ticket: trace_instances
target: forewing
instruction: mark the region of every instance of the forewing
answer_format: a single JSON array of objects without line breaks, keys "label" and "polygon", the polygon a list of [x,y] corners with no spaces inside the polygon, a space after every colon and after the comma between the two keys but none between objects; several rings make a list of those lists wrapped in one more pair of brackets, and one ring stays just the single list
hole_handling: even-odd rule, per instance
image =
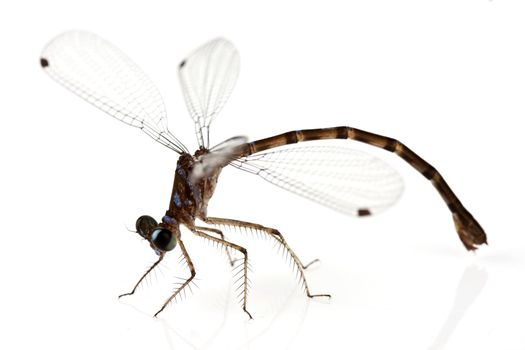
[{"label": "forewing", "polygon": [[82,31],[70,31],[62,34],[53,39],[43,50],[41,58],[41,66],[52,78],[93,105],[115,118],[129,125],[139,128],[155,140],[179,153],[186,151],[185,147],[170,133],[167,127],[166,113],[163,101],[156,87],[140,68],[116,47],[94,34]]},{"label": "forewing", "polygon": [[230,95],[238,77],[240,64],[239,55],[232,43],[222,38],[217,38],[201,46],[179,64],[179,76],[186,104],[190,114],[195,124],[195,130],[199,146],[209,148],[209,125],[220,111]]},{"label": "forewing", "polygon": [[364,216],[379,212],[394,204],[400,196],[403,190],[403,182],[401,176],[391,167],[380,159],[363,152],[346,147],[326,145],[322,145],[323,141],[313,141],[306,144],[297,144],[279,147],[240,158],[230,163],[235,167],[257,175],[275,185],[325,206],[349,215]]}]

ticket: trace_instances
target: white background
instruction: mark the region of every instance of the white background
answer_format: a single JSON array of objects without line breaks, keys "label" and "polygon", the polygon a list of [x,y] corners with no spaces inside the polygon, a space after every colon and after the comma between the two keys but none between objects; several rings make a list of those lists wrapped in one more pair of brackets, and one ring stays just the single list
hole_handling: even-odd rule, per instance
[{"label": "white background", "polygon": [[[378,1],[316,2],[150,1],[139,4],[129,1],[45,1],[1,3],[0,8],[0,162],[0,273],[0,349],[56,348],[83,349],[325,349],[525,349],[525,253],[522,119],[525,112],[525,11],[521,1]],[[212,128],[212,144],[239,133],[255,139],[294,129],[348,125],[398,138],[434,165],[486,230],[489,243],[474,254],[464,250],[455,232],[451,216],[438,194],[422,176],[392,154],[367,148],[399,170],[405,180],[405,192],[397,206],[376,217],[357,219],[344,216],[287,193],[255,177],[230,169],[224,171],[209,210],[210,215],[238,218],[279,228],[303,260],[322,259],[307,275],[313,291],[332,293],[332,301],[308,301],[298,287],[292,270],[269,241],[231,231],[227,237],[248,246],[253,270],[249,307],[255,319],[249,322],[238,303],[228,263],[218,250],[183,231],[185,242],[198,270],[198,286],[155,319],[151,317],[168,296],[177,277],[187,276],[176,253],[136,295],[120,301],[116,295],[128,291],[155,257],[145,241],[129,231],[138,215],[149,214],[160,219],[167,207],[177,155],[137,131],[107,117],[48,78],[38,66],[40,49],[55,35],[72,28],[91,30],[119,46],[147,72],[164,95],[172,131],[192,150],[196,143],[177,81],[176,64],[191,50],[215,36],[225,36],[235,43],[241,53],[241,75],[233,95]]]}]

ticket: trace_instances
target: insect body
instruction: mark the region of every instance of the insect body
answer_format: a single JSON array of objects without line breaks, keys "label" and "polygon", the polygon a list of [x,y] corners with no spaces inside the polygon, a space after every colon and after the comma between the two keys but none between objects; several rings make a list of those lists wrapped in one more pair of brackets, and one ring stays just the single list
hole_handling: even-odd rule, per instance
[{"label": "insect body", "polygon": [[[402,143],[392,138],[345,126],[329,128],[292,131],[252,142],[241,136],[231,138],[214,147],[209,148],[209,127],[228,98],[235,84],[239,70],[239,56],[234,46],[225,39],[215,39],[198,48],[179,64],[179,75],[186,104],[194,123],[199,149],[193,154],[169,131],[163,101],[155,86],[139,68],[117,48],[94,34],[80,31],[71,31],[59,35],[44,48],[40,62],[43,69],[54,79],[84,99],[118,120],[140,129],[155,140],[179,154],[169,206],[160,223],[150,216],[145,215],[137,218],[136,232],[148,241],[159,258],[138,281],[132,291],[121,296],[133,294],[144,279],[163,259],[167,252],[179,247],[190,271],[190,277],[176,289],[155,315],[159,314],[190,283],[196,274],[193,263],[184,245],[179,226],[184,225],[197,236],[213,241],[224,248],[232,266],[234,262],[229,251],[236,251],[242,256],[241,299],[243,310],[252,318],[247,309],[248,251],[243,247],[225,239],[223,233],[212,226],[239,227],[259,231],[275,240],[290,257],[298,272],[302,285],[308,297],[329,297],[329,294],[311,294],[304,271],[310,264],[303,264],[278,230],[250,222],[208,216],[207,207],[215,189],[222,168],[229,165],[254,174],[275,185],[348,215],[365,216],[384,210],[396,202],[402,192],[403,184],[398,173],[381,160],[364,153],[356,151],[346,144],[335,145],[327,144],[326,140],[353,140],[394,152],[429,180],[441,195],[452,214],[459,237],[467,250],[475,250],[477,246],[486,242],[486,235],[475,219],[465,208],[437,170]],[[196,226],[197,219],[209,226]]]}]

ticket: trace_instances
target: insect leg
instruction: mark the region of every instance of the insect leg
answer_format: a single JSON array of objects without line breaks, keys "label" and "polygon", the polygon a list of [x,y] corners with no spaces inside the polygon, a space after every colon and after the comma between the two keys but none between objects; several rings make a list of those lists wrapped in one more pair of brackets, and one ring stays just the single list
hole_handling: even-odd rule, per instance
[{"label": "insect leg", "polygon": [[317,259],[305,265],[300,260],[293,250],[289,246],[280,232],[275,229],[266,227],[261,225],[243,221],[222,218],[208,217],[205,222],[212,225],[222,225],[236,227],[241,227],[256,230],[267,234],[273,238],[283,247],[285,251],[291,258],[293,263],[297,269],[301,283],[303,286],[308,297],[312,298],[315,297],[332,297],[328,294],[311,294],[304,271],[308,267],[312,264],[318,261]]},{"label": "insect leg", "polygon": [[247,303],[248,281],[247,273],[248,271],[248,254],[247,250],[243,247],[227,241],[226,240],[209,235],[196,229],[192,232],[201,237],[215,242],[222,245],[227,249],[229,248],[234,249],[242,253],[244,256],[243,268],[242,285],[243,290],[240,295],[242,294],[242,301],[243,309],[250,318],[253,319],[252,315],[251,315],[247,309]]},{"label": "insect leg", "polygon": [[139,285],[140,285],[146,276],[163,260],[165,253],[163,252],[161,252],[158,259],[143,275],[139,280],[134,287],[131,292],[122,294],[117,297],[120,298],[124,296],[128,296],[134,294]]},{"label": "insect leg", "polygon": [[160,309],[155,313],[154,317],[157,317],[158,314],[163,311],[168,304],[191,282],[195,276],[196,274],[194,266],[184,245],[179,236],[177,240],[183,255],[188,265],[191,274],[189,278],[181,285],[177,289],[166,301]]},{"label": "insect leg", "polygon": [[[225,240],[224,234],[223,234],[221,230],[213,228],[199,226],[195,226],[195,229],[202,231],[206,231],[214,233],[218,235],[221,239],[221,240]],[[235,262],[232,258],[230,253],[230,249],[226,247],[226,253],[227,255],[231,266],[234,266],[234,262]]]}]

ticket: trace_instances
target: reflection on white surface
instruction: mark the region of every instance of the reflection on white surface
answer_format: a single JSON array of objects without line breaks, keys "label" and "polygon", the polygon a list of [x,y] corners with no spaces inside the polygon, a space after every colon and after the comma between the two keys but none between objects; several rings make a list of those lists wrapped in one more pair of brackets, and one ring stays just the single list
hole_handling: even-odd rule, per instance
[{"label": "reflection on white surface", "polygon": [[485,269],[474,264],[466,267],[461,278],[457,288],[455,297],[446,320],[432,344],[428,349],[431,350],[443,349],[456,328],[470,307],[481,293],[488,279],[488,273]]},{"label": "reflection on white surface", "polygon": [[[171,317],[160,317],[156,320],[148,313],[138,308],[131,303],[122,303],[156,323],[160,328],[165,337],[167,348],[172,349],[179,349],[183,348],[204,350],[205,349],[221,349],[226,346],[230,349],[245,349],[250,348],[262,337],[279,338],[279,348],[288,348],[292,345],[300,330],[306,317],[310,299],[301,298],[299,287],[290,292],[287,296],[280,299],[276,299],[266,309],[267,317],[261,317],[256,320],[242,320],[245,315],[238,311],[238,305],[227,297],[222,306],[223,310],[221,318],[189,318],[181,319],[186,316],[181,314],[175,319]],[[227,292],[231,293],[231,285]]]},{"label": "reflection on white surface", "polygon": [[[159,328],[165,339],[166,348],[173,349],[187,348],[192,349],[241,349],[264,348],[264,344],[272,343],[272,339],[278,339],[278,343],[273,343],[276,349],[284,349],[293,348],[297,337],[303,330],[303,325],[308,317],[308,310],[311,302],[301,294],[300,288],[293,288],[286,296],[274,298],[270,301],[266,300],[267,305],[258,312],[259,316],[254,320],[247,320],[232,296],[232,283],[226,289],[221,292],[214,302],[215,315],[211,316],[204,314],[198,317],[192,317],[186,313],[202,312],[202,310],[189,310],[195,305],[190,305],[186,308],[183,303],[173,306],[176,310],[157,319],[152,318],[150,313],[140,310],[132,303],[124,303],[150,320]],[[448,341],[455,331],[458,325],[482,292],[488,281],[488,271],[474,263],[467,265],[457,285],[452,303],[449,308],[448,315],[428,349],[432,350],[445,349]],[[324,323],[329,327],[332,321],[327,319]],[[319,334],[327,335],[320,329]],[[442,295],[449,294],[444,289]],[[337,306],[331,304],[329,308]]]},{"label": "reflection on white surface", "polygon": [[[180,349],[181,342],[193,349],[218,349],[222,347],[221,344],[228,344],[228,349],[241,349],[250,348],[252,343],[256,342],[261,337],[266,336],[270,336],[276,327],[285,325],[286,336],[279,336],[282,348],[288,348],[292,343],[302,325],[307,314],[307,309],[309,304],[308,300],[304,300],[290,313],[294,315],[293,319],[288,319],[285,311],[289,311],[291,305],[292,299],[297,296],[297,291],[293,291],[286,298],[275,302],[268,311],[272,313],[271,318],[263,319],[255,321],[238,322],[238,319],[229,315],[232,310],[228,306],[230,305],[225,305],[222,321],[215,325],[208,325],[200,335],[198,339],[192,337],[191,330],[189,334],[183,334],[184,330],[179,329],[167,319],[160,319],[160,324],[166,337],[167,343],[171,349]],[[225,328],[237,328],[236,336],[228,338],[225,342],[224,333],[230,331]]]}]

